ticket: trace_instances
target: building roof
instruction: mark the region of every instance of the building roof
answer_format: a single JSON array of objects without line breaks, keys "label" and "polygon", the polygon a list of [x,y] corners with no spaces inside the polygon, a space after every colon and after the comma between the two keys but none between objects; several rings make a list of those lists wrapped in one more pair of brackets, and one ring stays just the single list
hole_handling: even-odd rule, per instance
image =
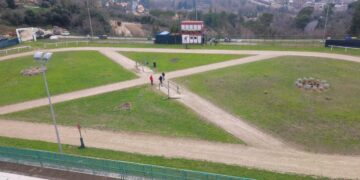
[{"label": "building roof", "polygon": [[158,34],[159,35],[166,35],[171,34],[167,31],[164,31]]},{"label": "building roof", "polygon": [[182,21],[181,24],[204,24],[204,21]]}]

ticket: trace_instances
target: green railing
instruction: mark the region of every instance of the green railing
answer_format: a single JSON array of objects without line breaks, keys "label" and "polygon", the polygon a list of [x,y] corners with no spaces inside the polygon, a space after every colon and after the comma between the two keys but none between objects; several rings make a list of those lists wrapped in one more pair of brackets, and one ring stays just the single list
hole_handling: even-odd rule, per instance
[{"label": "green railing", "polygon": [[13,148],[11,147],[0,147],[0,161],[4,161],[35,166],[65,170],[106,176],[119,177],[125,179],[158,179],[191,180],[247,180],[248,178],[237,177],[203,172],[186,170],[150,165],[127,162],[85,157],[72,155],[55,153],[51,152],[34,150]]}]

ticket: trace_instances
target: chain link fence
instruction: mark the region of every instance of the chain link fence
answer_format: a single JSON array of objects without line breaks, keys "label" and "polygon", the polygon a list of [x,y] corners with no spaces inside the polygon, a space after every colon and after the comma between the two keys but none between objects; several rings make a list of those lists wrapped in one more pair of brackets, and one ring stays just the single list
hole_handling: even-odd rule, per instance
[{"label": "chain link fence", "polygon": [[127,162],[85,157],[65,154],[34,150],[13,148],[11,147],[0,147],[0,161],[2,161],[41,167],[51,168],[84,173],[113,177],[124,179],[155,179],[178,180],[248,180],[249,178],[238,177],[209,173],[171,168],[159,166]]}]

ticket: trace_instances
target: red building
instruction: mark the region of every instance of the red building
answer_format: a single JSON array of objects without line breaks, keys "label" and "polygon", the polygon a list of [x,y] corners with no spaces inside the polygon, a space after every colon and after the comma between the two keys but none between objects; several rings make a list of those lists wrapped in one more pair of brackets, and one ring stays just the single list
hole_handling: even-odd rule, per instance
[{"label": "red building", "polygon": [[181,24],[181,30],[182,40],[182,44],[203,44],[204,42],[204,22],[202,21],[182,21]]}]

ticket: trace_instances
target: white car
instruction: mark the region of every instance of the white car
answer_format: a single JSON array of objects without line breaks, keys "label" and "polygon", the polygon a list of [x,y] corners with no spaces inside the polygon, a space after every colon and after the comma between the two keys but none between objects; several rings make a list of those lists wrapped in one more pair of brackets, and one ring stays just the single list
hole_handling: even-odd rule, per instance
[{"label": "white car", "polygon": [[69,36],[70,34],[70,32],[69,31],[65,31],[60,34],[63,36]]},{"label": "white car", "polygon": [[60,38],[57,36],[53,35],[52,37],[51,35],[49,39],[52,40],[58,40]]}]

